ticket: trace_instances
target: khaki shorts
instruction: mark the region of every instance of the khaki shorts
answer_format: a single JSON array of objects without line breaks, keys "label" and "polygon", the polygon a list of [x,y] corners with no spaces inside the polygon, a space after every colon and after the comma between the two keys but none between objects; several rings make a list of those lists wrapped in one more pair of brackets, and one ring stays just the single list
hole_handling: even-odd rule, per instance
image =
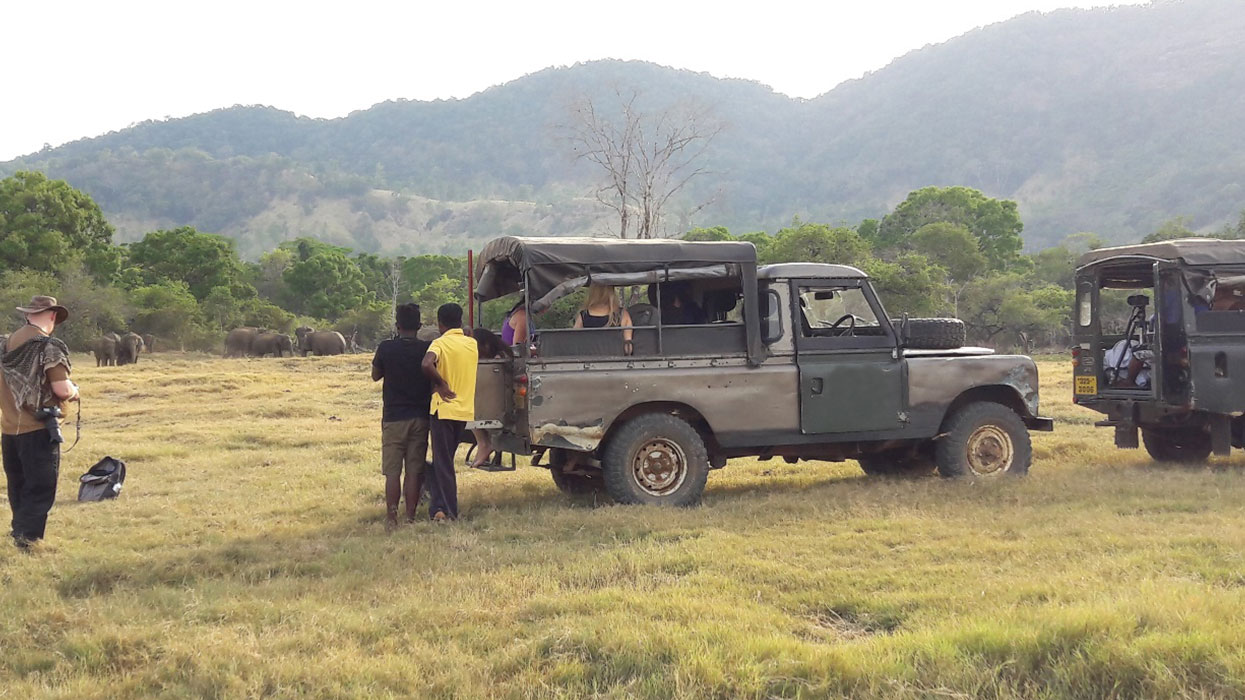
[{"label": "khaki shorts", "polygon": [[429,430],[429,417],[400,421],[382,422],[382,473],[387,476],[397,476],[405,472],[407,478],[417,478],[423,475],[426,465]]}]

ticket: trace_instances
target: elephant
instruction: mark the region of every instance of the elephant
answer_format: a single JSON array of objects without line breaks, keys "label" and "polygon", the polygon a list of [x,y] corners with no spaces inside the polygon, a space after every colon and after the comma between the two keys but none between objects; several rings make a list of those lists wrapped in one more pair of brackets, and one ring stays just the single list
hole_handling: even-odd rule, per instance
[{"label": "elephant", "polygon": [[95,355],[97,366],[114,366],[118,364],[118,348],[122,338],[115,333],[108,333],[96,340],[93,345],[92,349]]},{"label": "elephant", "polygon": [[130,332],[121,337],[117,343],[116,360],[116,365],[137,364],[139,354],[144,350],[144,344],[142,338],[137,333]]},{"label": "elephant", "polygon": [[341,333],[334,331],[316,331],[312,328],[304,326],[296,329],[299,350],[304,357],[310,352],[316,355],[337,355],[346,353],[347,343]]},{"label": "elephant", "polygon": [[269,353],[277,357],[284,357],[284,353],[288,353],[291,357],[295,355],[293,340],[289,335],[277,333],[261,332],[255,338],[251,346],[251,353],[256,356],[262,357]]},{"label": "elephant", "polygon": [[145,351],[149,353],[155,352],[156,339],[154,335],[150,334],[142,334],[141,337],[145,347]]},{"label": "elephant", "polygon": [[251,354],[253,343],[261,330],[255,327],[241,327],[230,330],[225,341],[224,357],[245,357]]}]

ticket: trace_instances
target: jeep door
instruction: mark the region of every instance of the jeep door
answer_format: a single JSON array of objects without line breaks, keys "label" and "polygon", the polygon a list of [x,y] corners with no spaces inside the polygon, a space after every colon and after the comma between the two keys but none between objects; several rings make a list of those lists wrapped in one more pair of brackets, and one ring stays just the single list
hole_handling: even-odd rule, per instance
[{"label": "jeep door", "polygon": [[792,326],[795,332],[799,379],[801,432],[805,434],[840,434],[895,430],[903,426],[906,407],[905,363],[900,354],[894,331],[870,286],[862,279],[820,280],[792,280]]}]

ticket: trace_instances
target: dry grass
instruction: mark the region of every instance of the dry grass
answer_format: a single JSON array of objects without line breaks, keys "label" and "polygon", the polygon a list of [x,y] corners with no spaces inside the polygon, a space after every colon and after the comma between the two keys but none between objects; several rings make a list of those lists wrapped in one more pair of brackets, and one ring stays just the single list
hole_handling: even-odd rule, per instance
[{"label": "dry grass", "polygon": [[[1204,468],[1156,468],[1143,453],[1113,449],[1109,432],[1092,428],[1093,415],[1071,406],[1067,361],[1042,362],[1046,412],[1059,420],[1056,434],[1035,436],[1036,461],[1029,479],[1004,485],[865,479],[854,463],[797,465],[739,460],[711,476],[703,508],[676,511],[570,503],[556,492],[544,470],[459,475],[465,519],[451,526],[414,525],[387,537],[382,530],[378,452],[379,390],[366,379],[366,357],[236,361],[158,354],[133,367],[78,370],[87,395],[85,438],[65,462],[48,544],[33,557],[0,547],[0,697],[582,697],[786,697],[1241,696],[1245,691],[1245,478],[1240,457]],[[127,460],[131,479],[117,502],[78,505],[75,477],[105,453]]]}]

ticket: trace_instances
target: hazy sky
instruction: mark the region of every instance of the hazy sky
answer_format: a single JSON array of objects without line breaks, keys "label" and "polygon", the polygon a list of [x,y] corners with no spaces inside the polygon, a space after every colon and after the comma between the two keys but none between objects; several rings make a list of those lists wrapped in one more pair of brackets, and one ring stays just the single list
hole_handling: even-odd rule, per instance
[{"label": "hazy sky", "polygon": [[0,13],[0,45],[5,59],[0,120],[0,160],[151,119],[181,116],[236,104],[267,104],[310,116],[337,117],[385,100],[463,97],[543,68],[603,58],[640,59],[715,75],[759,80],[791,96],[815,97],[843,81],[880,68],[906,52],[1027,11],[1139,3],[1143,0],[824,0],[749,2],[624,1],[430,2],[216,0],[212,2],[73,0],[56,2],[6,2]]}]

